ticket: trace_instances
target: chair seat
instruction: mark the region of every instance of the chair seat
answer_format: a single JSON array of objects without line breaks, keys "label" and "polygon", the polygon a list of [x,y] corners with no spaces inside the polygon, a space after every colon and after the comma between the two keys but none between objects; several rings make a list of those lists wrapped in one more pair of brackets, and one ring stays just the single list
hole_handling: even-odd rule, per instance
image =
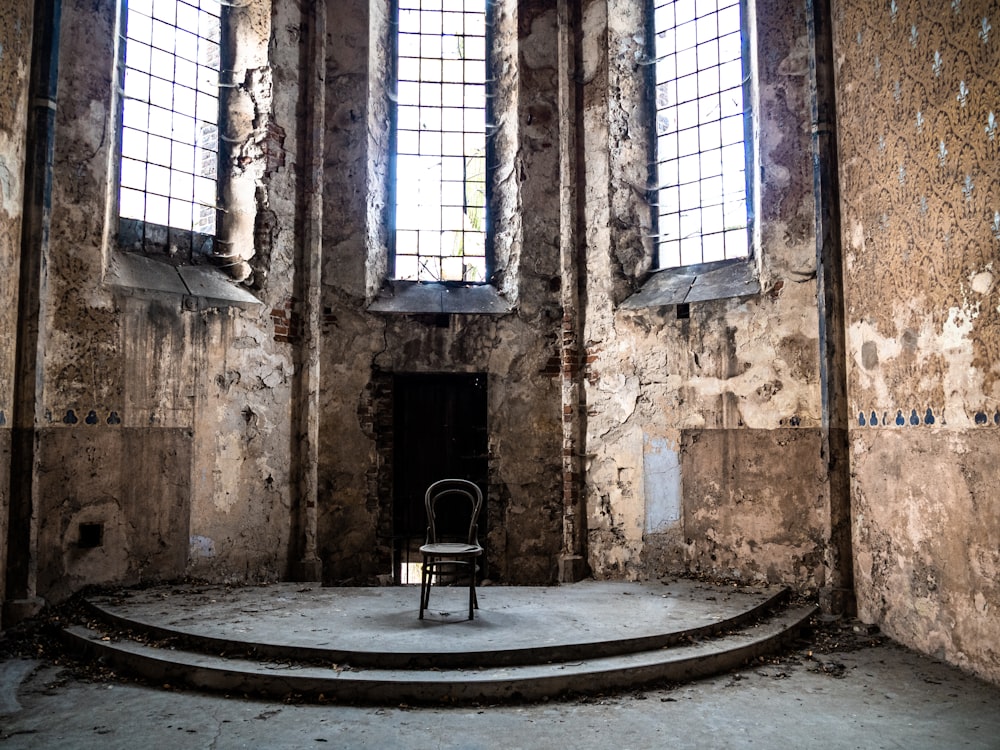
[{"label": "chair seat", "polygon": [[483,553],[483,549],[481,546],[462,543],[444,543],[443,542],[426,544],[420,547],[420,553],[427,555],[461,555],[476,556]]}]

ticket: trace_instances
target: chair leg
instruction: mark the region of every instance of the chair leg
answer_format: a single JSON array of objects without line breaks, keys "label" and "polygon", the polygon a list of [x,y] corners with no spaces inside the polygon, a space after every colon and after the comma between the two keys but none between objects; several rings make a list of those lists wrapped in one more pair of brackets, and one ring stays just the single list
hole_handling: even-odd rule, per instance
[{"label": "chair leg", "polygon": [[476,582],[476,574],[478,571],[478,566],[473,563],[471,575],[472,575],[472,600],[474,608],[478,610],[479,608],[478,601],[478,597],[475,584]]},{"label": "chair leg", "polygon": [[427,605],[429,597],[428,585],[429,581],[428,578],[427,559],[424,555],[421,567],[421,583],[420,600],[419,615],[418,619],[423,619],[425,609]]},{"label": "chair leg", "polygon": [[475,588],[475,581],[476,573],[474,563],[470,563],[469,603],[469,614],[468,619],[473,621],[474,617],[473,610],[478,608],[478,603]]}]

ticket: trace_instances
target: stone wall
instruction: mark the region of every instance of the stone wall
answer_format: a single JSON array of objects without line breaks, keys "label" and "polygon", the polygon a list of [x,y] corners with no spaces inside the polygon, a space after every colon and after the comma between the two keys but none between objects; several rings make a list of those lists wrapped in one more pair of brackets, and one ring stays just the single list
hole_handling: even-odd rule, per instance
[{"label": "stone wall", "polygon": [[190,475],[178,475],[178,466],[191,465],[191,441],[186,429],[123,428],[95,435],[96,430],[46,429],[39,432],[38,483],[43,488],[38,508],[38,589],[50,601],[58,601],[87,585],[175,578],[183,575],[186,567],[191,494]]},{"label": "stone wall", "polygon": [[[228,186],[241,202],[235,237],[254,216],[253,249],[234,249],[260,306],[230,307],[145,292],[113,280],[120,256],[113,220],[114,3],[64,5],[63,26],[89,23],[92,38],[63,37],[59,112],[39,431],[42,457],[85,441],[90,466],[111,466],[121,457],[122,433],[136,444],[134,473],[148,477],[151,499],[117,470],[74,488],[62,473],[37,467],[38,492],[46,498],[46,551],[38,578],[59,595],[85,581],[176,575],[179,538],[189,537],[185,571],[214,578],[257,578],[290,574],[301,561],[320,562],[325,581],[370,581],[389,572],[391,551],[385,537],[392,468],[378,447],[379,383],[394,373],[485,373],[488,385],[490,555],[493,576],[508,582],[535,583],[555,580],[560,556],[579,556],[586,526],[589,564],[598,575],[642,576],[691,571],[823,587],[829,501],[821,454],[812,180],[809,147],[805,21],[797,14],[761,13],[756,35],[758,160],[767,178],[758,192],[760,251],[751,259],[763,293],[697,303],[683,320],[672,306],[625,311],[620,304],[642,284],[650,264],[649,211],[640,188],[649,181],[641,12],[621,0],[556,5],[525,0],[495,4],[494,283],[498,302],[510,312],[429,314],[386,307],[388,181],[388,18],[376,2],[301,10],[292,3],[232,11],[240,51],[233,59]],[[163,542],[172,552],[150,564],[85,565],[67,551],[83,522],[126,534],[125,515],[142,504],[172,520]],[[580,495],[586,499],[586,525],[576,515]],[[768,519],[749,529],[736,519]]]},{"label": "stone wall", "polygon": [[996,119],[1000,109],[1000,18],[995,2],[973,0],[884,4],[845,0],[835,3],[838,89],[851,408],[852,493],[859,616],[881,625],[892,637],[923,651],[936,654],[994,681],[1000,680],[1000,619],[1000,510],[996,494],[996,458],[1000,440],[1000,310],[996,262],[1000,255],[1000,139]]},{"label": "stone wall", "polygon": [[14,398],[17,316],[19,296],[20,250],[24,194],[25,143],[27,119],[32,26],[32,9],[18,0],[3,0],[0,4],[0,601],[6,600],[6,574],[12,434],[14,419]]},{"label": "stone wall", "polygon": [[[31,575],[40,595],[58,600],[86,583],[131,582],[188,573],[221,581],[295,576],[364,582],[390,571],[376,529],[385,525],[385,466],[380,465],[367,415],[374,377],[399,372],[483,372],[489,380],[490,550],[494,577],[522,582],[554,581],[561,538],[561,441],[557,337],[559,315],[558,196],[549,189],[558,172],[556,99],[555,16],[544,4],[500,4],[497,15],[500,116],[495,147],[503,159],[516,159],[493,193],[498,218],[495,283],[511,313],[487,315],[453,314],[443,327],[435,316],[369,312],[370,302],[384,291],[386,186],[386,19],[363,4],[328,11],[286,2],[232,9],[230,23],[238,50],[222,79],[235,83],[228,95],[226,197],[238,201],[239,215],[222,226],[242,243],[227,256],[260,304],[227,305],[212,297],[162,292],[148,262],[138,264],[117,247],[114,211],[117,3],[63,3],[62,29],[88,27],[89,35],[62,34],[54,164],[51,242],[46,246],[35,435],[37,454],[29,471],[40,504],[33,524],[14,535],[19,561],[38,555]],[[522,223],[520,205],[532,204],[531,220]],[[247,222],[253,224],[252,249],[245,244]]]},{"label": "stone wall", "polygon": [[[10,430],[12,420],[13,382],[17,312],[21,227],[24,197],[25,141],[28,110],[28,91],[31,49],[32,13],[19,0],[4,0],[0,5],[0,131],[0,430]],[[6,493],[6,473],[0,483],[0,493]],[[0,472],[6,472],[8,465],[4,462]]]},{"label": "stone wall", "polygon": [[[175,577],[187,572],[219,579],[275,579],[287,573],[291,473],[289,425],[292,365],[291,346],[275,337],[271,311],[292,296],[287,269],[294,239],[294,198],[286,202],[281,238],[269,244],[255,292],[261,303],[241,309],[196,295],[156,291],[156,275],[122,277],[118,269],[126,260],[116,244],[117,221],[114,214],[117,2],[63,2],[50,243],[47,248],[43,312],[36,462],[33,471],[39,507],[35,541],[17,540],[38,556],[38,593],[57,600],[85,583],[122,582]],[[234,127],[247,120],[267,133],[269,84],[266,54],[270,33],[270,7],[236,9],[241,68],[225,73],[238,83],[231,103]],[[267,161],[257,140],[241,143],[230,167],[240,178],[262,172]],[[94,548],[80,544],[81,524],[103,528],[102,544]],[[254,255],[253,248],[240,247],[243,256]],[[228,283],[216,270],[218,284]]]},{"label": "stone wall", "polygon": [[584,3],[587,159],[588,267],[586,347],[587,483],[590,564],[597,575],[638,577],[690,572],[793,584],[806,590],[830,585],[826,554],[830,520],[830,496],[822,445],[813,180],[810,134],[808,31],[803,8],[758,1],[754,41],[756,133],[758,239],[752,263],[759,278],[761,293],[690,303],[688,318],[673,305],[626,309],[618,306],[642,282],[651,257],[649,212],[637,187],[648,184],[648,128],[643,114],[642,17],[636,3],[608,1]]},{"label": "stone wall", "polygon": [[512,312],[505,314],[430,314],[369,311],[368,304],[384,295],[387,144],[386,23],[376,4],[358,0],[331,16],[327,63],[323,233],[321,415],[319,463],[319,539],[326,580],[366,581],[391,573],[391,544],[382,532],[388,528],[386,494],[391,492],[391,466],[380,460],[372,420],[377,411],[375,377],[401,373],[485,373],[487,377],[490,485],[486,502],[491,521],[487,544],[493,578],[516,583],[552,583],[561,542],[561,438],[559,385],[548,365],[558,355],[556,334],[559,318],[559,202],[552,184],[558,184],[558,121],[556,100],[556,17],[548,2],[498,3],[494,17],[497,133],[495,147],[500,156],[491,205],[494,216],[496,287]]},{"label": "stone wall", "polygon": [[[875,4],[859,0],[834,2],[845,288],[830,271],[828,161],[824,144],[823,53],[812,46],[807,7],[767,0],[751,3],[754,128],[754,247],[745,289],[704,295],[686,304],[648,302],[651,285],[650,146],[643,5],[629,0],[509,0],[493,3],[493,274],[489,289],[439,289],[440,310],[406,302],[429,291],[387,281],[391,189],[388,5],[364,0],[314,4],[274,0],[229,9],[223,195],[233,208],[219,226],[230,245],[204,277],[225,294],[170,292],[157,285],[179,260],[126,255],[115,240],[116,1],[63,0],[49,239],[39,243],[38,313],[18,321],[31,18],[22,3],[0,2],[0,411],[0,561],[15,561],[18,591],[0,589],[0,598],[62,598],[88,583],[126,583],[191,574],[215,580],[303,579],[360,583],[386,581],[393,568],[392,382],[395,375],[477,373],[487,381],[489,576],[518,585],[574,579],[584,574],[635,579],[689,573],[789,584],[806,593],[850,588],[851,563],[838,538],[851,527],[859,613],[905,643],[1000,680],[997,621],[1000,532],[993,463],[1000,448],[1000,334],[995,261],[1000,250],[997,122],[1000,62],[994,4],[984,0]],[[17,382],[28,384],[21,431],[12,429]],[[14,365],[19,341],[39,371]],[[847,392],[852,419],[834,402]]]}]

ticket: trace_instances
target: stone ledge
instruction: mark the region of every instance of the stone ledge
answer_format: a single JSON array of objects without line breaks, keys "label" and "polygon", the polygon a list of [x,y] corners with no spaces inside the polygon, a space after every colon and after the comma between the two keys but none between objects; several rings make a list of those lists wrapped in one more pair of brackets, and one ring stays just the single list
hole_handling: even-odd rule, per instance
[{"label": "stone ledge", "polygon": [[745,259],[734,259],[710,263],[665,269],[654,272],[638,291],[621,304],[620,309],[634,310],[755,295],[761,291],[751,263]]},{"label": "stone ledge", "polygon": [[243,309],[251,309],[262,304],[253,294],[229,280],[219,269],[209,266],[173,266],[142,255],[122,252],[114,252],[107,276],[108,283],[124,293],[133,296],[150,299],[181,298],[182,309],[189,310],[235,307]]},{"label": "stone ledge", "polygon": [[499,295],[495,287],[486,284],[478,285],[463,285],[440,282],[419,282],[394,280],[387,282],[376,298],[368,307],[368,311],[397,314],[478,314],[501,315],[510,313],[513,309],[509,302]]}]

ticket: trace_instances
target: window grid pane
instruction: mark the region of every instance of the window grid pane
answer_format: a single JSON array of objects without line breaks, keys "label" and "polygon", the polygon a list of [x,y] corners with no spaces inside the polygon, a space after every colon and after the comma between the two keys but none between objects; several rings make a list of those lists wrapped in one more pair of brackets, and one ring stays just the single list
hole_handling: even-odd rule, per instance
[{"label": "window grid pane", "polygon": [[748,233],[747,156],[745,134],[742,4],[737,1],[656,0],[653,4],[657,170],[658,240],[658,267],[674,267],[748,256],[749,252]]},{"label": "window grid pane", "polygon": [[396,132],[395,278],[404,280],[486,282],[486,0],[398,0]]},{"label": "window grid pane", "polygon": [[218,121],[219,117],[218,84],[220,63],[221,5],[207,0],[131,0],[125,15],[125,40],[119,217],[209,235],[215,235],[218,161]]}]

